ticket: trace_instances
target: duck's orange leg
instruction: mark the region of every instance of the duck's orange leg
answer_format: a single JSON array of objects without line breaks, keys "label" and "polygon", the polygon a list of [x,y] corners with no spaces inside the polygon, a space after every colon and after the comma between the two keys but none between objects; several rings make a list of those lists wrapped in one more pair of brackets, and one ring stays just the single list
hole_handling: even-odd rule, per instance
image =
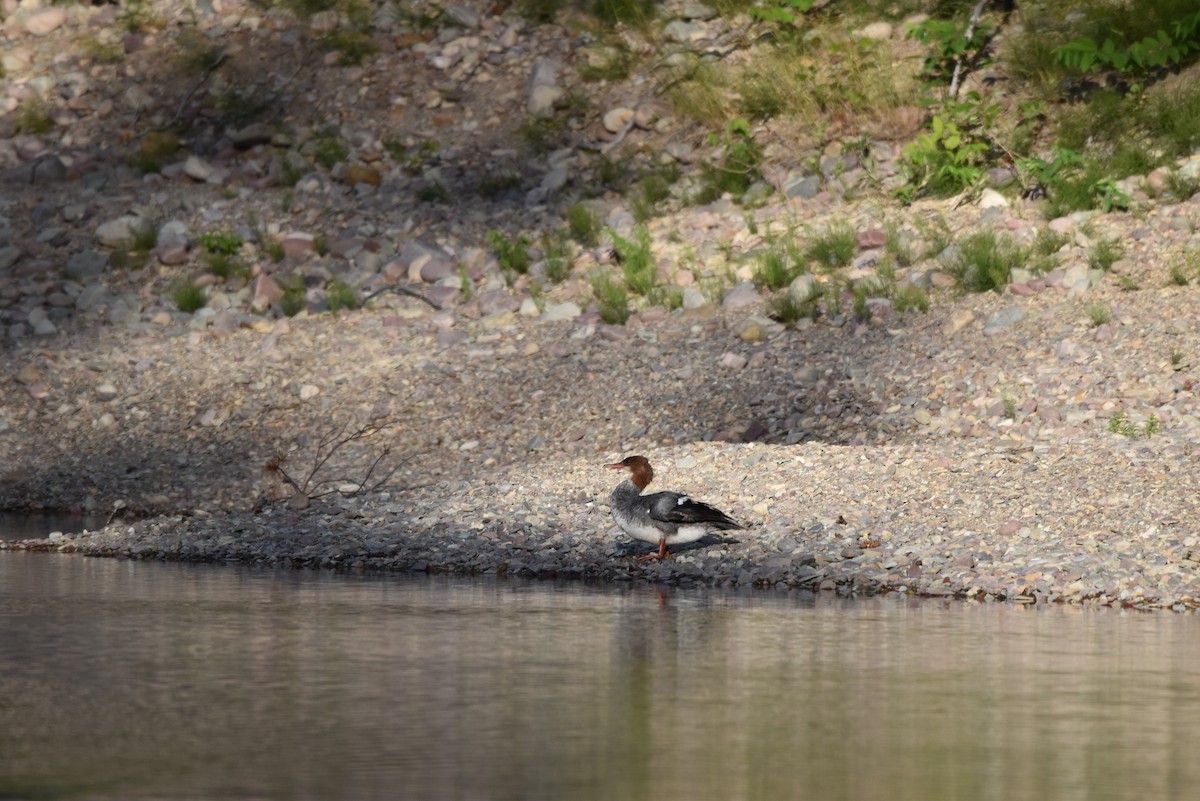
[{"label": "duck's orange leg", "polygon": [[670,556],[670,554],[665,538],[660,540],[660,547],[658,552],[647,554],[637,558],[642,561],[660,560]]}]

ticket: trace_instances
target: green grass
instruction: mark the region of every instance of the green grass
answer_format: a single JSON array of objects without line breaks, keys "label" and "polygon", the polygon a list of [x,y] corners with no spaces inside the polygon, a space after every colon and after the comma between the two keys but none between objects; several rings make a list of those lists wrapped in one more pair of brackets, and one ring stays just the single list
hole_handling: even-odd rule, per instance
[{"label": "green grass", "polygon": [[903,314],[913,311],[924,313],[928,311],[930,302],[926,290],[919,286],[909,283],[903,283],[896,287],[893,293],[893,301],[894,307],[898,313]]},{"label": "green grass", "polygon": [[283,244],[278,238],[267,238],[263,244],[264,252],[273,263],[279,263],[285,258],[286,254]]},{"label": "green grass", "polygon": [[614,250],[621,267],[627,288],[636,294],[646,296],[653,290],[657,283],[657,266],[652,254],[649,231],[643,226],[639,226],[632,240],[623,239],[615,230],[610,232],[613,242]]},{"label": "green grass", "polygon": [[203,288],[190,281],[179,285],[172,291],[172,299],[181,312],[194,313],[206,305],[207,299]]},{"label": "green grass", "polygon": [[205,261],[212,273],[225,280],[235,277],[243,279],[248,279],[252,273],[249,265],[241,261],[234,256],[223,252],[211,252],[204,255]]},{"label": "green grass", "polygon": [[771,296],[768,301],[768,314],[774,319],[790,327],[795,325],[798,321],[806,317],[814,319],[818,316],[819,308],[819,296],[802,302],[798,301],[785,291],[780,291]]},{"label": "green grass", "polygon": [[801,266],[796,263],[787,249],[779,243],[772,243],[758,254],[757,263],[754,269],[754,281],[759,287],[774,290],[784,289],[792,282],[801,271]]},{"label": "green grass", "polygon": [[833,269],[847,265],[852,261],[857,249],[855,230],[847,224],[833,224],[820,233],[811,237],[806,246],[806,257],[826,269]]},{"label": "green grass", "polygon": [[306,290],[302,276],[294,274],[285,279],[282,279],[278,282],[283,292],[282,296],[279,302],[280,310],[288,317],[294,316],[306,308]]},{"label": "green grass", "polygon": [[35,97],[22,105],[16,119],[16,129],[22,133],[36,135],[44,135],[54,130],[55,124],[51,111],[45,102]]},{"label": "green grass", "polygon": [[1093,244],[1088,255],[1088,263],[1091,268],[1109,271],[1114,263],[1123,256],[1123,250],[1118,242],[1106,239],[1100,239]]},{"label": "green grass", "polygon": [[1026,259],[1026,252],[1007,238],[989,230],[970,233],[959,241],[959,252],[948,268],[963,288],[973,292],[1000,291],[1008,284],[1012,269],[1022,265]]},{"label": "green grass", "polygon": [[569,277],[573,268],[572,247],[565,230],[546,234],[541,239],[544,259],[546,279],[554,283],[559,283]]},{"label": "green grass", "polygon": [[655,15],[656,0],[593,0],[590,11],[599,21],[609,25],[614,25],[621,23],[640,29],[646,29]]},{"label": "green grass", "polygon": [[567,207],[565,215],[568,229],[572,238],[582,246],[591,248],[598,245],[602,226],[596,215],[585,206],[579,203],[575,203]]},{"label": "green grass", "polygon": [[1111,320],[1112,314],[1111,308],[1106,303],[1100,302],[1094,302],[1087,307],[1087,314],[1092,325],[1097,327],[1106,324]]},{"label": "green grass", "polygon": [[490,200],[495,200],[505,193],[518,191],[522,183],[522,177],[514,170],[500,170],[485,173],[480,179],[477,190],[480,196]]},{"label": "green grass", "polygon": [[343,309],[355,309],[358,305],[357,292],[341,278],[333,278],[326,288],[326,298],[331,312],[336,313]]},{"label": "green grass", "polygon": [[317,162],[327,169],[331,169],[347,158],[349,152],[345,144],[335,137],[329,136],[322,136],[314,140],[313,155]]},{"label": "green grass", "polygon": [[231,229],[216,229],[200,234],[197,238],[197,243],[203,247],[207,253],[233,255],[239,252],[245,242],[244,237],[239,233]]},{"label": "green grass", "polygon": [[360,31],[340,29],[329,34],[324,41],[326,48],[339,54],[339,63],[343,66],[356,65],[360,64],[378,52],[378,48],[367,34]]},{"label": "green grass", "polygon": [[1188,286],[1192,277],[1192,271],[1188,270],[1183,262],[1175,261],[1171,265],[1169,271],[1169,280],[1171,284],[1178,286]]},{"label": "green grass", "polygon": [[524,274],[528,272],[531,261],[531,255],[528,249],[529,239],[523,235],[519,235],[511,240],[498,231],[490,231],[487,237],[497,257],[498,263],[502,271],[511,278],[512,274]]},{"label": "green grass", "polygon": [[606,271],[594,277],[591,282],[593,293],[596,300],[601,318],[605,322],[611,325],[625,325],[630,315],[627,290],[623,284],[613,278],[610,272]]}]

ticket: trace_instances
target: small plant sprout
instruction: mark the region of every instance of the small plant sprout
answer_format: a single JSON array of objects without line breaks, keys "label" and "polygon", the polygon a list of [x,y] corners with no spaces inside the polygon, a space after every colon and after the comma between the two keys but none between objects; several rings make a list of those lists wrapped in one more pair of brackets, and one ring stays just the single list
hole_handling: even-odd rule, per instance
[{"label": "small plant sprout", "polygon": [[1101,302],[1097,302],[1090,304],[1087,308],[1087,312],[1092,325],[1098,327],[1107,323],[1111,320],[1112,313],[1109,305]]},{"label": "small plant sprout", "polygon": [[808,258],[827,270],[849,265],[856,251],[856,235],[854,229],[847,224],[836,224],[827,228],[808,243],[807,254]]},{"label": "small plant sprout", "polygon": [[1003,412],[1003,416],[1007,419],[1012,420],[1016,420],[1017,406],[1016,401],[1012,396],[1007,393],[1002,394]]},{"label": "small plant sprout", "polygon": [[510,283],[514,274],[524,274],[528,272],[531,261],[531,256],[528,250],[530,240],[523,235],[519,235],[514,239],[510,240],[498,231],[491,231],[487,236],[496,254],[498,263],[501,269],[509,278]]},{"label": "small plant sprout", "polygon": [[601,317],[605,322],[611,325],[624,325],[630,315],[627,292],[624,286],[607,271],[595,276],[591,283]]},{"label": "small plant sprout", "polygon": [[1089,266],[1094,269],[1099,269],[1107,272],[1111,269],[1112,265],[1122,257],[1124,251],[1118,243],[1110,240],[1102,239],[1094,243],[1089,253]]},{"label": "small plant sprout", "polygon": [[1177,348],[1172,347],[1170,353],[1170,363],[1173,369],[1179,369],[1183,361],[1183,352]]},{"label": "small plant sprout", "polygon": [[1169,272],[1169,279],[1172,284],[1178,286],[1187,286],[1190,281],[1190,276],[1184,264],[1180,261],[1176,261],[1171,264]]},{"label": "small plant sprout", "polygon": [[1134,277],[1130,275],[1122,275],[1118,277],[1118,284],[1119,288],[1125,291],[1136,291],[1140,290],[1140,285]]},{"label": "small plant sprout", "polygon": [[178,286],[173,290],[172,298],[179,310],[186,313],[193,313],[204,307],[207,301],[203,288],[194,282],[189,281]]}]

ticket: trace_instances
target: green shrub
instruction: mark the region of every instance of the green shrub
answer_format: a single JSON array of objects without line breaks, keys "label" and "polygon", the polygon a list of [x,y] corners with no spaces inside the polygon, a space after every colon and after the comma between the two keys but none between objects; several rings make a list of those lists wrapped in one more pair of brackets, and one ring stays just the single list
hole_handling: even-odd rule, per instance
[{"label": "green shrub", "polygon": [[231,229],[222,229],[209,231],[197,236],[197,241],[208,253],[230,255],[238,253],[245,241],[241,234]]},{"label": "green shrub", "polygon": [[347,147],[337,137],[323,136],[317,138],[314,142],[313,154],[316,161],[327,169],[331,169],[339,163],[345,160],[349,153]]},{"label": "green shrub", "polygon": [[325,41],[326,47],[331,50],[339,53],[339,63],[344,66],[357,65],[378,52],[378,48],[367,34],[358,31],[339,29],[329,34]]},{"label": "green shrub", "polygon": [[1093,244],[1089,252],[1088,261],[1091,268],[1107,271],[1111,269],[1112,265],[1123,256],[1123,250],[1118,242],[1107,239],[1100,239]]},{"label": "green shrub", "polygon": [[591,283],[601,317],[606,323],[613,325],[625,325],[630,315],[627,291],[621,283],[615,280],[609,272],[605,271],[594,277]]},{"label": "green shrub", "polygon": [[898,313],[903,314],[912,311],[928,312],[929,300],[928,293],[921,287],[911,283],[904,283],[897,286],[893,294],[894,307]]},{"label": "green shrub", "polygon": [[294,316],[306,308],[306,290],[303,279],[300,275],[294,274],[278,282],[283,292],[279,302],[280,310],[288,317]]},{"label": "green shrub", "polygon": [[857,249],[857,240],[855,231],[847,222],[829,226],[820,234],[813,237],[807,244],[806,257],[827,269],[841,267],[850,264]]},{"label": "green shrub", "polygon": [[529,239],[523,235],[518,235],[515,239],[510,240],[498,231],[491,231],[487,236],[496,255],[501,270],[508,275],[527,273],[531,262],[531,256],[528,250]]},{"label": "green shrub", "polygon": [[179,310],[188,313],[192,313],[204,307],[207,301],[204,289],[195,283],[190,281],[179,285],[173,290],[172,297]]},{"label": "green shrub", "polygon": [[565,232],[560,231],[552,234],[545,234],[542,238],[542,245],[547,279],[555,283],[559,283],[569,277],[572,269],[572,249]]},{"label": "green shrub", "polygon": [[753,183],[761,179],[760,167],[763,155],[761,147],[753,140],[748,123],[744,120],[731,120],[726,126],[724,136],[719,138],[716,134],[709,134],[709,144],[715,146],[720,144],[720,159],[716,161],[707,161],[701,164],[701,187],[695,199],[698,204],[712,203],[726,193],[736,197],[743,196]]},{"label": "green shrub", "polygon": [[1003,238],[988,229],[970,234],[959,242],[959,251],[949,268],[964,288],[975,292],[1000,291],[1009,283],[1012,268],[1023,265],[1027,254],[1007,238]]},{"label": "green shrub", "polygon": [[627,288],[636,294],[644,296],[648,295],[657,283],[657,266],[652,254],[649,231],[643,226],[639,226],[635,234],[635,240],[625,240],[615,230],[610,232],[617,258],[620,263]]},{"label": "green shrub", "polygon": [[326,297],[330,310],[335,313],[343,309],[355,309],[358,305],[357,292],[341,278],[334,278],[328,285],[326,289]]},{"label": "green shrub", "polygon": [[597,216],[581,203],[576,203],[566,208],[566,220],[571,237],[583,247],[594,247],[598,244],[601,231],[601,224]]}]

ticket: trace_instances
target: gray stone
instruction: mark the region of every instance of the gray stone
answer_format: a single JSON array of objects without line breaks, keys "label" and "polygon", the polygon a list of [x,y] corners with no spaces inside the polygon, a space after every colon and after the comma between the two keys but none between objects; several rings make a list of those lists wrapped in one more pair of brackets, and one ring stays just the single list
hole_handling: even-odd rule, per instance
[{"label": "gray stone", "polygon": [[988,170],[986,174],[986,180],[989,186],[994,189],[1003,189],[1013,184],[1017,179],[1017,175],[1012,169],[1000,167],[996,167]]},{"label": "gray stone", "polygon": [[692,43],[702,40],[707,37],[707,28],[703,23],[692,20],[675,20],[665,25],[662,32],[666,40],[679,43]]},{"label": "gray stone", "polygon": [[193,154],[188,156],[183,166],[183,171],[186,176],[200,182],[208,182],[214,173],[214,168],[203,159]]},{"label": "gray stone", "polygon": [[473,30],[479,28],[480,24],[480,16],[474,9],[468,6],[456,4],[444,7],[443,12],[445,16],[455,23],[465,28]]},{"label": "gray stone", "polygon": [[187,224],[179,220],[170,220],[159,227],[156,236],[156,248],[165,248],[182,246],[187,247],[191,234]]},{"label": "gray stone", "polygon": [[106,287],[100,284],[89,284],[82,289],[75,300],[75,306],[78,311],[88,311],[107,304],[110,298],[110,294]]},{"label": "gray stone", "polygon": [[578,317],[582,314],[581,308],[574,302],[567,301],[560,303],[552,304],[547,307],[542,317],[543,320],[550,321],[565,321],[572,320]]},{"label": "gray stone", "polygon": [[45,154],[4,173],[4,181],[9,183],[43,185],[61,182],[68,178],[68,170],[65,164],[58,156],[51,154]]},{"label": "gray stone", "polygon": [[795,278],[789,286],[787,291],[790,298],[795,304],[803,304],[811,300],[817,294],[818,290],[814,275],[810,273],[802,273]]},{"label": "gray stone", "polygon": [[459,304],[462,299],[462,291],[457,287],[446,285],[440,285],[428,288],[425,292],[425,295],[432,304],[441,309],[451,308]]},{"label": "gray stone", "polygon": [[717,16],[717,12],[712,7],[701,2],[695,2],[694,0],[684,3],[680,11],[680,17],[685,20],[710,20]]},{"label": "gray stone", "polygon": [[74,253],[68,258],[63,270],[64,277],[74,281],[82,282],[102,274],[108,265],[108,254],[90,250],[85,250]]},{"label": "gray stone", "polygon": [[478,298],[480,313],[485,316],[507,312],[516,312],[520,307],[520,302],[503,288],[498,288],[481,292]]},{"label": "gray stone", "polygon": [[35,36],[45,36],[57,29],[64,23],[67,17],[66,11],[63,7],[54,6],[54,7],[39,9],[34,11],[26,18],[24,26],[27,32]]},{"label": "gray stone", "polygon": [[553,116],[556,104],[566,96],[566,91],[559,87],[548,85],[538,85],[533,87],[530,93],[526,109],[531,116],[542,118],[548,118]]},{"label": "gray stone", "polygon": [[682,305],[684,309],[697,309],[708,305],[708,300],[702,292],[694,287],[687,287],[683,290],[682,301]]},{"label": "gray stone", "polygon": [[545,58],[538,58],[533,65],[526,86],[528,92],[532,93],[533,89],[539,86],[556,86],[558,75],[562,68],[561,64],[553,59]]},{"label": "gray stone", "polygon": [[230,134],[230,139],[237,149],[246,149],[256,146],[270,143],[275,133],[274,129],[266,123],[253,123]]},{"label": "gray stone", "polygon": [[789,198],[811,199],[821,192],[821,178],[817,175],[804,175],[802,176],[791,176],[784,181],[784,195]]},{"label": "gray stone", "polygon": [[986,320],[984,328],[984,334],[989,335],[1004,329],[1010,328],[1015,325],[1023,319],[1025,315],[1024,310],[1018,306],[1012,306],[992,313]]},{"label": "gray stone", "polygon": [[126,215],[103,223],[96,228],[95,235],[98,241],[103,245],[114,248],[130,244],[136,234],[146,225],[146,221],[135,215]]},{"label": "gray stone", "polygon": [[855,33],[862,38],[879,41],[885,41],[892,37],[894,30],[893,26],[889,22],[880,21],[866,25]]},{"label": "gray stone", "polygon": [[730,309],[736,309],[754,305],[762,301],[761,297],[755,288],[752,284],[740,284],[729,291],[724,297],[721,304],[723,308]]},{"label": "gray stone", "polygon": [[21,249],[15,246],[10,245],[8,246],[0,247],[0,271],[10,269],[17,261],[21,255]]}]

